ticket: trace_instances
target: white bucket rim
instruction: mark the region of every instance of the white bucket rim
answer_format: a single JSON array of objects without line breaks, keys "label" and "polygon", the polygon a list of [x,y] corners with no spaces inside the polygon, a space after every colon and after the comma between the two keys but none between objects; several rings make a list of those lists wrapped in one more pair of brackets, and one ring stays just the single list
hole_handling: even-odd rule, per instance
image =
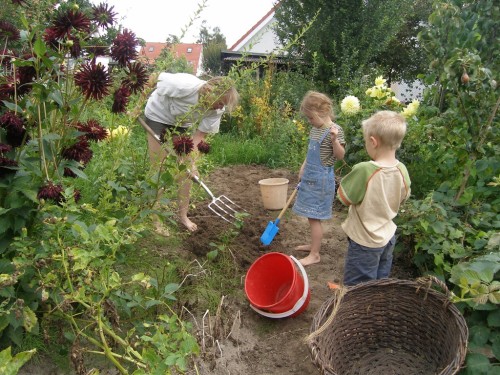
[{"label": "white bucket rim", "polygon": [[276,186],[285,185],[289,184],[289,179],[283,178],[265,178],[267,179],[262,179],[258,181],[259,185],[270,186]]}]

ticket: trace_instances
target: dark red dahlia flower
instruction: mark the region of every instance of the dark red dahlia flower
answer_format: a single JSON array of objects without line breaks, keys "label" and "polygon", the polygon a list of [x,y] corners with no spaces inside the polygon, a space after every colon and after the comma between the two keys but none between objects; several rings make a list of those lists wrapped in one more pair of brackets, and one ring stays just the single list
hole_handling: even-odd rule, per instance
[{"label": "dark red dahlia flower", "polygon": [[[16,85],[13,76],[8,76],[4,77],[4,79],[5,83],[1,84],[0,85],[0,100],[2,100],[15,97],[14,96],[16,91]],[[2,104],[0,101],[0,105]]]},{"label": "dark red dahlia flower", "polygon": [[80,190],[76,189],[75,188],[73,195],[75,202],[78,202],[81,198],[81,194]]},{"label": "dark red dahlia flower", "polygon": [[184,154],[188,154],[192,151],[194,147],[194,143],[191,137],[185,135],[181,135],[181,136],[174,137],[173,142],[173,146],[176,153],[180,156]]},{"label": "dark red dahlia flower", "polygon": [[65,37],[70,37],[73,31],[78,31],[88,33],[90,30],[90,21],[85,14],[78,10],[72,9],[65,9],[60,11],[59,11],[52,23],[52,28],[56,31],[57,37],[61,39]]},{"label": "dark red dahlia flower", "polygon": [[197,146],[198,149],[201,153],[208,154],[210,150],[210,145],[206,142],[204,141],[200,141]]},{"label": "dark red dahlia flower", "polygon": [[66,177],[75,178],[78,176],[69,168],[65,167],[64,170],[63,176]]},{"label": "dark red dahlia flower", "polygon": [[79,139],[76,143],[71,146],[64,148],[61,152],[62,157],[68,160],[74,160],[79,162],[84,165],[88,163],[91,159],[93,155],[93,153],[90,147],[89,143],[87,139],[83,138],[84,139]]},{"label": "dark red dahlia flower", "polygon": [[[34,66],[30,65],[26,65],[18,68],[17,76],[18,82],[17,91],[18,95],[22,95],[27,93],[31,91],[33,82],[36,80],[36,70]],[[34,57],[30,54],[25,54],[22,58],[26,61],[28,61]]]},{"label": "dark red dahlia flower", "polygon": [[18,163],[14,160],[8,158],[2,157],[0,157],[0,178],[4,177],[9,174],[15,173],[15,169],[18,165]]},{"label": "dark red dahlia flower", "polygon": [[2,49],[0,52],[0,64],[5,67],[10,68],[12,64],[12,59],[16,57],[16,53],[12,50],[8,49]]},{"label": "dark red dahlia flower", "polygon": [[131,93],[129,88],[125,86],[120,86],[114,94],[114,101],[112,107],[111,112],[116,113],[122,113],[126,111],[126,107]]},{"label": "dark red dahlia flower", "polygon": [[128,62],[137,58],[138,54],[136,48],[138,45],[138,41],[135,34],[127,29],[124,29],[122,33],[118,34],[114,40],[111,49],[111,56],[113,60],[117,61],[119,66],[125,67]]},{"label": "dark red dahlia flower", "polygon": [[70,55],[74,58],[78,58],[81,54],[82,48],[80,42],[80,41],[78,38],[71,36],[67,40],[72,42],[72,44],[70,48]]},{"label": "dark red dahlia flower", "polygon": [[21,132],[24,128],[24,121],[22,117],[11,111],[7,111],[1,116],[0,117],[0,126],[8,131],[10,131]]},{"label": "dark red dahlia flower", "polygon": [[86,133],[85,137],[89,140],[98,142],[107,138],[108,134],[107,130],[100,125],[97,120],[91,119],[84,123],[77,123],[77,129],[82,132]]},{"label": "dark red dahlia flower", "polygon": [[20,39],[20,33],[16,26],[9,22],[8,21],[0,20],[0,39],[8,39],[8,41],[16,41]]},{"label": "dark red dahlia flower", "polygon": [[160,143],[163,144],[167,139],[167,138],[170,134],[165,127],[161,132],[160,135]]},{"label": "dark red dahlia flower", "polygon": [[12,4],[16,4],[22,6],[22,5],[26,5],[26,0],[11,0]]},{"label": "dark red dahlia flower", "polygon": [[115,23],[116,19],[116,14],[113,10],[115,6],[108,7],[108,4],[104,3],[99,3],[101,4],[92,6],[93,16],[93,21],[95,21],[98,27],[107,28],[111,26]]},{"label": "dark red dahlia flower", "polygon": [[75,83],[80,88],[87,99],[92,98],[96,100],[100,100],[109,93],[109,88],[111,84],[110,76],[105,67],[100,63],[96,64],[93,60],[82,65],[79,71],[74,75]]},{"label": "dark red dahlia flower", "polygon": [[104,56],[109,55],[109,50],[108,46],[102,45],[104,42],[98,39],[93,39],[88,42],[89,45],[86,46],[85,49],[88,53],[93,55],[95,57],[100,56]]},{"label": "dark red dahlia flower", "polygon": [[7,144],[1,143],[0,144],[0,154],[4,154],[7,153],[12,150],[12,146]]},{"label": "dark red dahlia flower", "polygon": [[49,27],[44,30],[43,36],[42,36],[44,41],[50,46],[55,49],[59,48],[61,39],[59,35],[59,34],[58,30],[53,27]]},{"label": "dark red dahlia flower", "polygon": [[54,183],[50,181],[47,184],[39,188],[38,192],[37,197],[40,201],[41,199],[48,200],[52,200],[58,203],[61,203],[64,199],[63,193],[63,188],[61,184],[54,185]]},{"label": "dark red dahlia flower", "polygon": [[127,77],[123,80],[122,85],[129,87],[133,94],[143,89],[148,80],[148,75],[146,67],[142,63],[138,62],[135,62],[127,64],[128,73]]}]

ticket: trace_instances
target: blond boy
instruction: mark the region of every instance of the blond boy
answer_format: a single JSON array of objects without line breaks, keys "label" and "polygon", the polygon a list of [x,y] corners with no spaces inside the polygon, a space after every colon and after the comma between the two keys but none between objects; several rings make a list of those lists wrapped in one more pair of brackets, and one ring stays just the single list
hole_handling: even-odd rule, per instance
[{"label": "blond boy", "polygon": [[349,207],[348,216],[341,226],[348,237],[349,244],[345,262],[343,283],[348,286],[371,280],[389,277],[392,264],[394,246],[396,242],[395,233],[397,228],[393,220],[397,214],[401,204],[410,196],[410,180],[406,166],[396,159],[396,151],[400,146],[406,132],[406,123],[404,117],[394,111],[379,111],[362,123],[366,150],[372,161],[363,162],[356,164],[350,173],[342,179],[337,195],[338,199],[345,205]]}]

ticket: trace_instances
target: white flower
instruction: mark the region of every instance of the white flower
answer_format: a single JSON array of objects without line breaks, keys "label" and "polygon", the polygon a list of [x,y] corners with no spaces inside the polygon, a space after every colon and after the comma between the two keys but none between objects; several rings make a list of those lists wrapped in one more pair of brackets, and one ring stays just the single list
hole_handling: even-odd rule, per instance
[{"label": "white flower", "polygon": [[342,112],[347,114],[348,115],[352,115],[357,113],[360,109],[360,103],[358,98],[354,96],[350,95],[351,96],[347,96],[342,100],[341,105],[341,110]]}]

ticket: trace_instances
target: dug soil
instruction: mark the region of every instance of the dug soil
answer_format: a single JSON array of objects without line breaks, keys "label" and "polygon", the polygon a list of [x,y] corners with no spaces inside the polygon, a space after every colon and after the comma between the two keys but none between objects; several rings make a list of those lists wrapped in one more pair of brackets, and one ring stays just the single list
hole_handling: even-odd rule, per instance
[{"label": "dug soil", "polygon": [[[347,240],[340,224],[348,211],[336,201],[332,219],[323,222],[324,237],[322,243],[320,262],[306,267],[310,288],[310,300],[306,310],[292,318],[277,319],[265,317],[252,309],[244,292],[239,296],[229,296],[221,302],[218,313],[212,312],[212,323],[198,330],[203,354],[197,366],[201,375],[258,375],[319,374],[319,370],[313,362],[305,339],[309,332],[314,314],[332,294],[327,282],[339,283],[342,279]],[[298,182],[298,175],[284,169],[274,169],[253,165],[241,165],[221,168],[202,178],[216,196],[224,194],[251,214],[246,217],[240,235],[228,246],[240,270],[241,288],[243,292],[246,272],[258,258],[269,252],[279,252],[300,259],[308,253],[294,250],[295,246],[309,243],[310,233],[307,219],[293,214],[291,207],[286,211],[279,224],[279,231],[269,246],[263,246],[259,240],[268,223],[276,220],[280,210],[272,211],[264,208],[258,181],[267,178],[285,178],[289,180],[288,197]],[[192,212],[192,220],[198,224],[198,232],[188,235],[184,243],[187,250],[199,257],[214,249],[209,243],[220,241],[221,233],[228,229],[228,224],[207,210],[208,201],[197,205]],[[396,256],[391,277],[412,278],[412,274],[401,257]],[[198,318],[198,326],[203,325]]]},{"label": "dug soil", "polygon": [[[294,251],[295,246],[309,243],[310,234],[307,219],[294,215],[290,208],[286,211],[279,224],[279,231],[268,246],[261,245],[260,238],[270,221],[275,221],[281,210],[268,210],[264,208],[258,181],[267,178],[285,178],[289,180],[288,197],[298,182],[297,174],[285,169],[272,169],[255,165],[240,165],[220,168],[201,178],[216,196],[225,195],[249,213],[243,220],[243,225],[236,238],[231,241],[227,248],[232,256],[236,271],[227,277],[236,277],[240,282],[239,292],[222,291],[224,296],[219,303],[217,311],[197,311],[196,306],[190,305],[188,309],[183,309],[181,319],[192,322],[202,351],[189,375],[259,375],[320,374],[319,370],[313,362],[305,338],[309,334],[314,315],[321,306],[333,293],[327,283],[339,283],[342,279],[347,240],[340,225],[347,212],[337,201],[334,205],[332,219],[323,222],[324,234],[321,251],[321,262],[305,267],[310,287],[310,300],[306,309],[294,317],[278,319],[265,317],[252,309],[244,291],[245,277],[249,268],[258,258],[270,252],[279,252],[299,259],[306,256],[307,252]],[[192,219],[198,226],[198,231],[191,233],[181,230],[179,234],[182,238],[181,249],[175,249],[176,253],[181,252],[186,256],[204,263],[207,253],[214,250],[213,243],[221,243],[221,236],[235,227],[221,219],[208,209],[209,200],[197,201],[190,213]],[[74,374],[60,369],[42,359],[36,362],[31,361],[18,372],[23,375],[51,375]],[[396,255],[393,267],[392,277],[409,279],[414,277],[404,258]],[[106,365],[100,366],[90,362],[89,367],[100,367],[101,374],[117,375],[119,371]],[[196,197],[207,197],[206,193],[198,185]],[[167,249],[163,249],[158,256],[172,256]]]}]

